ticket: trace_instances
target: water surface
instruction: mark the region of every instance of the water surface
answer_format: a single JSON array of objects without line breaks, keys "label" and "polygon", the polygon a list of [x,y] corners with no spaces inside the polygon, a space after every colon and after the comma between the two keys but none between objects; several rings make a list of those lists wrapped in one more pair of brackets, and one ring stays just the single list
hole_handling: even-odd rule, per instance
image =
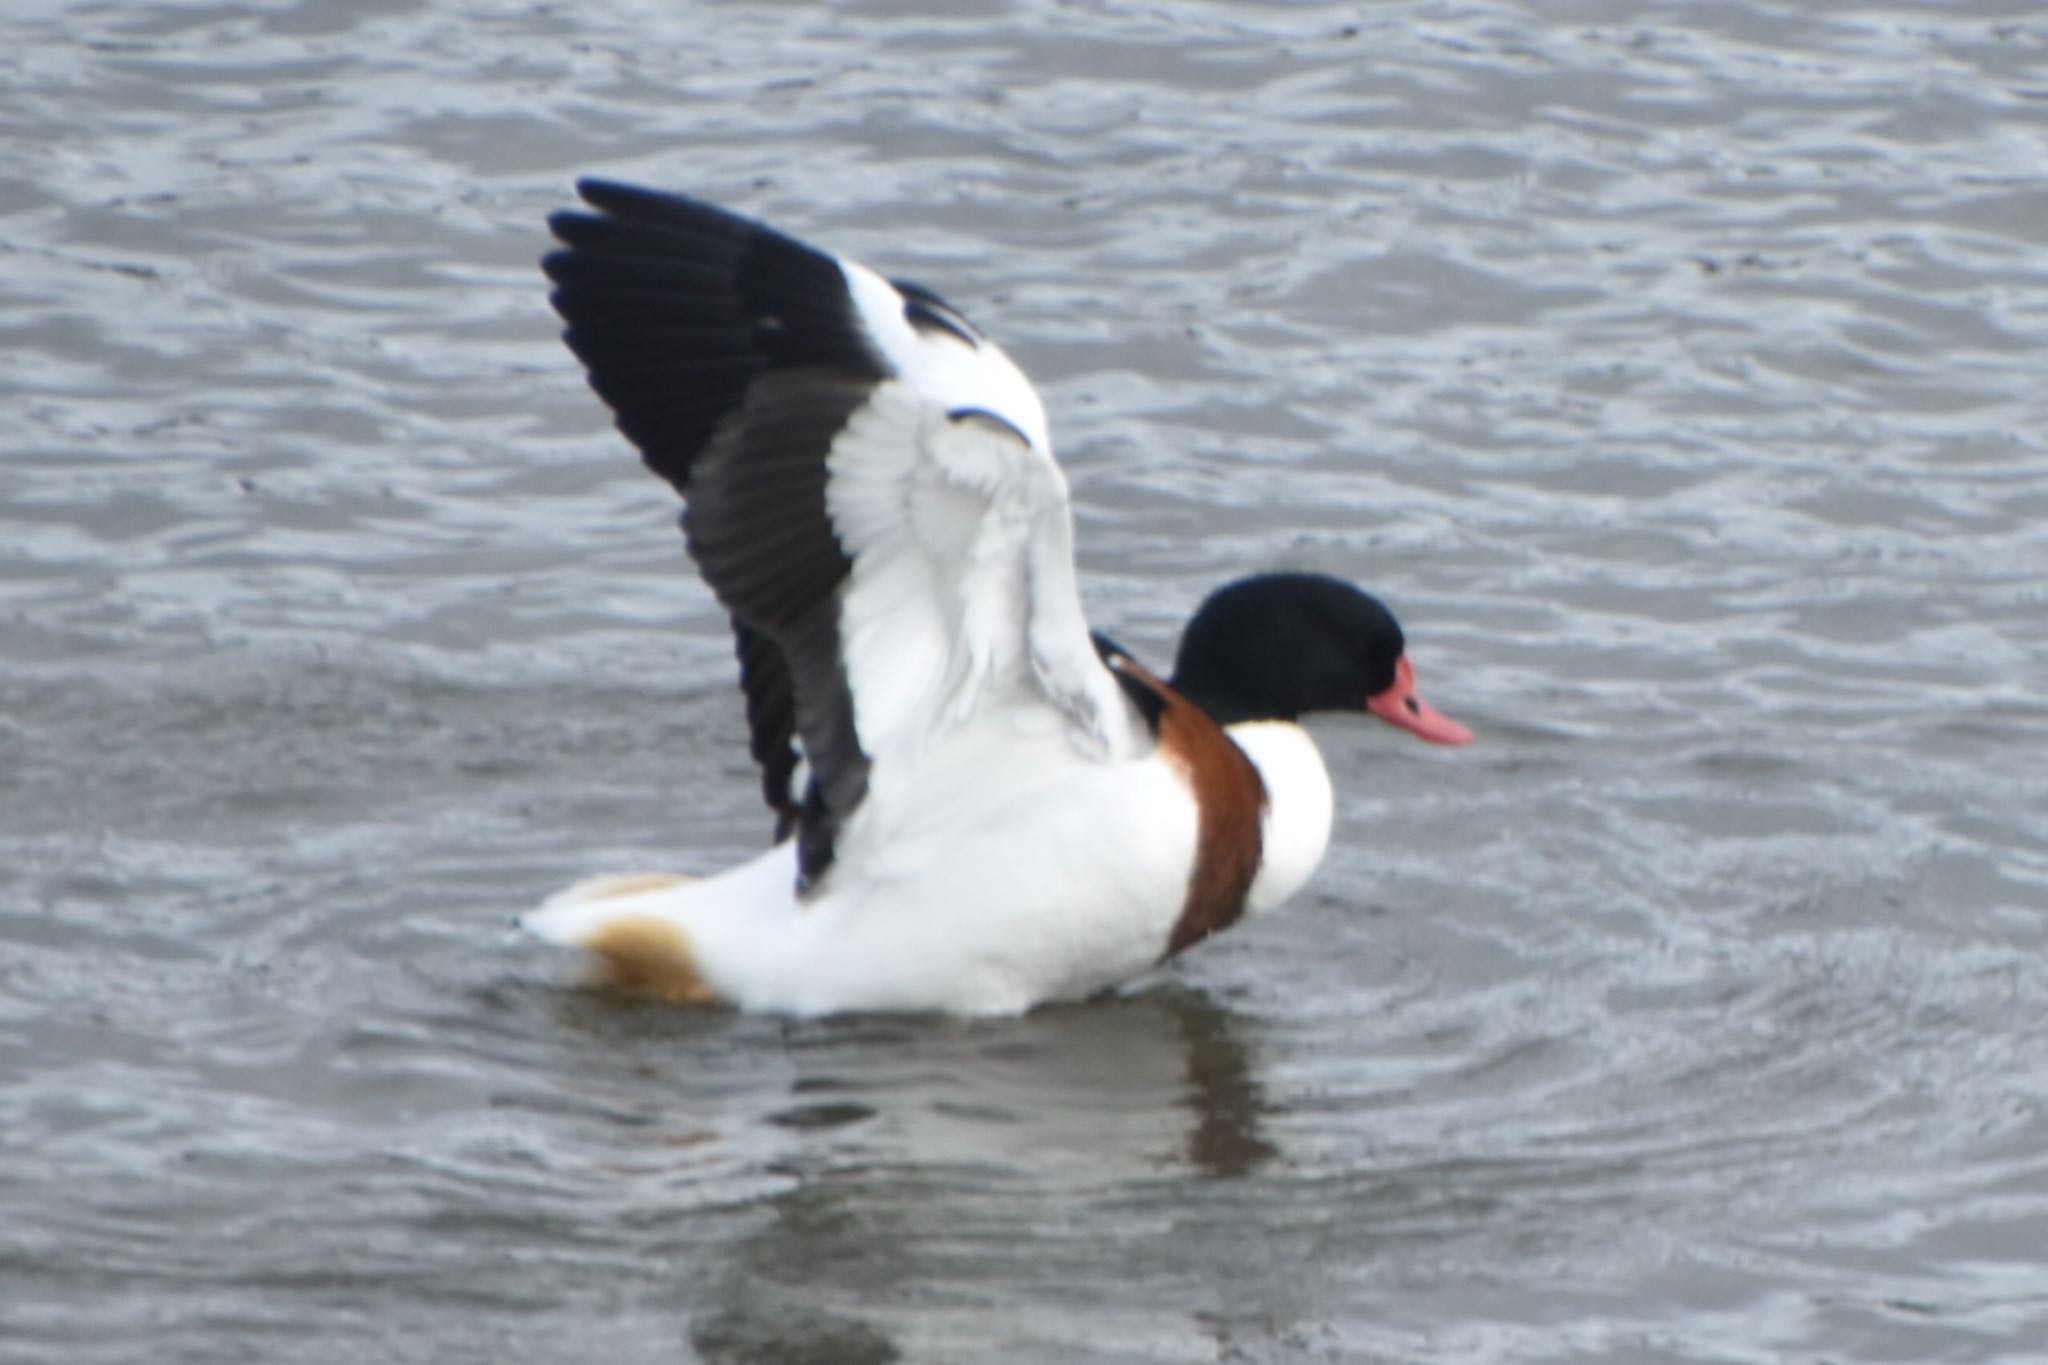
[{"label": "water surface", "polygon": [[[101,5],[39,2],[0,28],[0,1355],[12,1362],[2040,1360],[2048,1330],[2048,396],[2048,29],[2034,4],[1123,4]],[[719,613],[683,564],[669,492],[638,469],[558,345],[536,268],[544,219],[586,172],[693,189],[937,287],[1003,340],[1043,385],[1074,490],[1088,603],[1098,624],[1163,661],[1182,615],[1216,579],[1273,564],[1348,574],[1401,611],[1431,699],[1481,732],[1462,752],[1319,721],[1341,796],[1336,847],[1308,893],[1118,997],[999,1023],[853,1019],[799,1024],[637,1004],[578,990],[571,964],[504,931],[507,914],[593,870],[727,863],[763,838]]]}]

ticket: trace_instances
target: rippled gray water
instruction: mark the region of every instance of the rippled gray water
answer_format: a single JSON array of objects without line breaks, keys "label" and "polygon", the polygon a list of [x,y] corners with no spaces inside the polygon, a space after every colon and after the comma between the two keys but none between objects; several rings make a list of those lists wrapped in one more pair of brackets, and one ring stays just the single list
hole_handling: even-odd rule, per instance
[{"label": "rippled gray water", "polygon": [[[31,1362],[2042,1360],[2048,1353],[2048,29],[2037,3],[974,4],[71,4],[23,1],[0,29],[0,1360]],[[1482,732],[1471,750],[1439,752],[1340,723],[1320,729],[1342,792],[1337,847],[1308,895],[1120,997],[1001,1023],[770,1020],[639,1005],[577,990],[568,963],[505,933],[506,914],[592,870],[722,864],[762,838],[720,618],[682,563],[668,492],[636,467],[558,345],[534,262],[573,176],[597,172],[704,192],[946,291],[1042,380],[1075,489],[1090,607],[1100,625],[1164,658],[1181,615],[1214,579],[1277,562],[1358,576],[1402,610],[1432,699]]]}]

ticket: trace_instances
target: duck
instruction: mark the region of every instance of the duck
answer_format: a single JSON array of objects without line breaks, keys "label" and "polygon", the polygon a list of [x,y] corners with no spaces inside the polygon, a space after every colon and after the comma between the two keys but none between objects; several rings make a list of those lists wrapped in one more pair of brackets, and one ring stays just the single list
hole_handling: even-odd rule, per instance
[{"label": "duck", "polygon": [[676,1000],[797,1016],[893,1011],[996,1017],[1104,992],[1285,901],[1305,886],[1330,843],[1332,780],[1302,717],[1331,711],[1369,715],[1431,743],[1465,744],[1472,733],[1422,701],[1400,624],[1382,601],[1351,582],[1316,572],[1259,572],[1216,588],[1190,618],[1165,678],[1088,623],[1081,604],[1070,499],[1039,393],[1004,351],[935,291],[827,252],[710,202],[614,181],[582,180],[579,205],[550,215],[555,247],[542,261],[566,343],[628,442],[682,496],[681,531],[699,573],[730,620],[751,752],[774,828],[766,851],[713,875],[615,874],[581,880],[517,921],[537,939],[584,950],[609,982]]}]

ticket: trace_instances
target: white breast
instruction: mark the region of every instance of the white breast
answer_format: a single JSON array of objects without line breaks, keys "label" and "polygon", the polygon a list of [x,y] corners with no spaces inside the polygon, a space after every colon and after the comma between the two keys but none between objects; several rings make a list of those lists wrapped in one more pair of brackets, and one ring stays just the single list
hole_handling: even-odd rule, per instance
[{"label": "white breast", "polygon": [[1247,899],[1247,911],[1257,914],[1286,901],[1308,881],[1326,851],[1332,826],[1334,804],[1331,780],[1312,737],[1299,724],[1283,721],[1251,721],[1228,726],[1227,732],[1253,762],[1266,788],[1268,803],[1263,826],[1261,864]]}]

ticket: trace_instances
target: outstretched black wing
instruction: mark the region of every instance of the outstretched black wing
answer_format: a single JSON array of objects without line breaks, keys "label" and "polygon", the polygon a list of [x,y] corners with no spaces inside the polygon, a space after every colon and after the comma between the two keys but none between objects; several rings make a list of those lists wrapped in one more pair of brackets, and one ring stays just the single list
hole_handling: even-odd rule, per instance
[{"label": "outstretched black wing", "polygon": [[[1139,743],[1117,684],[1089,646],[1073,574],[1070,513],[1037,395],[1010,359],[928,289],[897,283],[704,203],[620,185],[587,181],[578,187],[593,211],[562,211],[549,221],[563,248],[544,259],[567,339],[624,433],[685,499],[684,534],[703,576],[732,617],[754,753],[780,830],[795,824],[801,878],[811,884],[830,867],[840,826],[870,794],[870,773],[882,763],[908,776],[939,735],[990,705],[1035,698],[1067,719],[1076,745],[1107,755]],[[812,773],[800,800],[791,783],[801,758]]]}]

